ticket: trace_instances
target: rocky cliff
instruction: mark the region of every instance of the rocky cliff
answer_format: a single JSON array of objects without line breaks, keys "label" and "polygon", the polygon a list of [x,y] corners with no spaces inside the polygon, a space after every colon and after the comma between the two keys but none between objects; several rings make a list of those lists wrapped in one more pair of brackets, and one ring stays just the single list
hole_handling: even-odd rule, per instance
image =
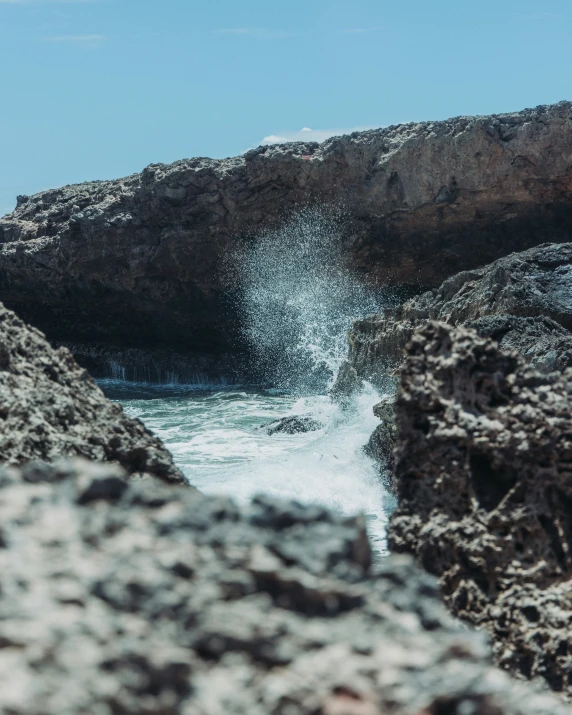
[{"label": "rocky cliff", "polygon": [[371,557],[362,518],[344,519],[319,508],[261,498],[244,510],[225,499],[206,497],[180,487],[167,487],[151,480],[127,483],[116,466],[69,463],[7,471],[0,467],[0,515],[2,546],[0,553],[0,710],[11,715],[76,715],[83,712],[116,715],[223,715],[422,715],[570,715],[571,709],[550,695],[511,678],[492,666],[485,636],[465,628],[448,614],[441,602],[435,580],[415,567],[410,557],[389,557],[377,571],[370,570]]},{"label": "rocky cliff", "polygon": [[277,226],[305,205],[333,206],[347,217],[347,253],[352,266],[381,283],[434,286],[455,272],[480,266],[514,250],[521,250],[545,241],[568,241],[572,235],[572,103],[564,103],[511,114],[402,125],[331,139],[322,144],[293,144],[255,149],[238,158],[222,160],[197,159],[149,167],[140,174],[119,180],[88,183],[18,198],[17,210],[0,221],[0,299],[53,339],[133,347],[164,346],[177,351],[214,355],[237,352],[241,324],[232,300],[237,286],[231,286],[221,266],[237,247],[269,225]]},{"label": "rocky cliff", "polygon": [[429,323],[415,334],[408,347],[396,404],[398,435],[395,471],[399,504],[390,524],[389,541],[392,551],[413,553],[424,568],[441,578],[448,607],[460,617],[490,632],[498,664],[525,678],[540,676],[556,691],[572,696],[572,645],[568,634],[572,611],[572,370],[543,374],[528,367],[513,353],[504,353],[495,342],[463,328],[452,328],[442,323]]},{"label": "rocky cliff", "polygon": [[150,433],[140,421],[127,417],[119,404],[111,403],[84,369],[78,366],[70,352],[65,348],[53,349],[42,334],[36,329],[26,325],[19,318],[0,303],[0,462],[15,465],[38,459],[51,461],[64,456],[80,456],[88,459],[114,462],[121,465],[129,474],[150,474],[168,482],[184,482],[183,476],[160,441]]}]

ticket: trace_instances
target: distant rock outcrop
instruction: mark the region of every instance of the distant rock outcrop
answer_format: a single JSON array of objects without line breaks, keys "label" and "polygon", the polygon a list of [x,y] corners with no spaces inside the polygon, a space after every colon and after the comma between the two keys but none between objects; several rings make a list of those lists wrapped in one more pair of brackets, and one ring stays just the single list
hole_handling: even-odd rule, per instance
[{"label": "distant rock outcrop", "polygon": [[340,518],[321,508],[260,498],[244,510],[227,501],[149,480],[127,483],[116,466],[69,462],[50,466],[36,464],[10,471],[0,468],[0,678],[0,710],[11,715],[75,715],[79,713],[220,715],[282,715],[570,715],[571,709],[552,695],[516,681],[492,666],[485,636],[464,627],[450,616],[439,599],[436,580],[415,567],[410,557],[388,557],[375,573],[370,570],[370,552],[362,518]]},{"label": "distant rock outcrop", "polygon": [[[0,220],[0,300],[55,340],[100,344],[104,347],[166,348],[215,356],[235,352],[241,325],[233,301],[235,289],[221,267],[236,248],[263,229],[281,224],[306,205],[341,208],[348,220],[346,242],[349,263],[381,284],[433,286],[454,273],[484,265],[504,255],[547,241],[570,241],[572,234],[572,103],[565,103],[509,114],[402,125],[330,139],[320,145],[315,143],[260,147],[232,160],[195,159],[148,167],[142,173],[123,179],[82,184],[19,197],[16,211]],[[193,370],[192,359],[184,370]]]},{"label": "distant rock outcrop", "polygon": [[350,348],[349,363],[361,377],[380,384],[387,380],[387,373],[402,365],[406,346],[415,330],[431,319],[444,321],[452,325],[463,324],[475,328],[480,335],[495,338],[504,349],[516,349],[522,357],[542,371],[563,370],[572,364],[572,243],[562,244],[547,244],[502,258],[488,266],[452,276],[438,288],[411,299],[399,307],[354,322],[349,336]]},{"label": "distant rock outcrop", "polygon": [[270,436],[281,433],[290,435],[304,433],[315,431],[322,429],[324,425],[318,421],[311,415],[290,415],[275,420],[261,426],[266,432]]},{"label": "distant rock outcrop", "polygon": [[175,467],[171,456],[159,440],[138,420],[126,417],[120,405],[109,401],[85,370],[79,367],[69,351],[65,348],[53,349],[42,334],[36,329],[28,326],[13,313],[0,304],[0,463],[17,465],[33,459],[53,460],[65,456],[79,456],[93,460],[117,462],[130,474],[147,473],[169,482],[184,482],[183,474]]},{"label": "distant rock outcrop", "polygon": [[[396,404],[398,435],[395,472],[399,504],[390,524],[389,545],[394,552],[411,552],[425,569],[441,578],[446,602],[457,616],[489,631],[497,663],[524,678],[542,677],[553,690],[572,697],[572,643],[568,634],[572,615],[572,372],[543,374],[524,365],[514,353],[505,353],[492,341],[464,328],[453,328],[442,323],[429,323],[415,334],[408,348]],[[546,301],[551,296],[543,294],[537,300]]]}]

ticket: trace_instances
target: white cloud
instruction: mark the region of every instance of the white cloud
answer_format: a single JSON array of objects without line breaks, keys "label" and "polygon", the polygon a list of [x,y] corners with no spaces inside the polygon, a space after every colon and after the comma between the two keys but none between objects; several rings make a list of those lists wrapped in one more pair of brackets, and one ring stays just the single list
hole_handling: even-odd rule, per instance
[{"label": "white cloud", "polygon": [[349,134],[356,131],[364,131],[374,127],[368,126],[358,126],[353,128],[331,129],[321,129],[315,130],[305,127],[299,131],[293,131],[283,132],[278,135],[272,134],[264,137],[260,144],[267,145],[299,141],[306,142],[312,141],[321,143],[331,137],[345,134]]},{"label": "white cloud", "polygon": [[285,136],[270,135],[265,137],[264,137],[261,143],[264,144],[271,144],[282,143],[287,142],[292,140]]},{"label": "white cloud", "polygon": [[229,28],[216,30],[217,34],[236,36],[242,36],[263,39],[282,39],[294,36],[294,34],[292,33],[276,30],[272,30],[263,28]]},{"label": "white cloud", "polygon": [[92,34],[94,35],[68,35],[49,37],[43,41],[47,42],[76,45],[91,48],[99,47],[101,43],[105,41],[106,37],[102,35]]}]

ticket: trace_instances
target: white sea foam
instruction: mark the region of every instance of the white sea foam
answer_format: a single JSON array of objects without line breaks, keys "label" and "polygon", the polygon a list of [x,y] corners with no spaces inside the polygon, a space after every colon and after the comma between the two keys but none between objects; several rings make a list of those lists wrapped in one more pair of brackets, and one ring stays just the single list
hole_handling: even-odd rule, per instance
[{"label": "white sea foam", "polygon": [[[383,486],[377,467],[361,450],[378,422],[370,409],[380,397],[371,387],[363,391],[352,410],[343,410],[324,396],[298,397],[266,391],[225,391],[212,393],[176,391],[165,392],[159,387],[148,387],[142,400],[139,388],[134,387],[130,396],[123,390],[122,401],[128,414],[141,419],[165,442],[190,482],[203,492],[228,495],[245,504],[257,493],[265,492],[279,497],[324,504],[343,514],[367,513],[370,533],[381,552],[384,548],[385,526],[392,501]],[[325,426],[318,431],[295,435],[275,434],[269,437],[261,425],[285,414],[310,414]]]}]

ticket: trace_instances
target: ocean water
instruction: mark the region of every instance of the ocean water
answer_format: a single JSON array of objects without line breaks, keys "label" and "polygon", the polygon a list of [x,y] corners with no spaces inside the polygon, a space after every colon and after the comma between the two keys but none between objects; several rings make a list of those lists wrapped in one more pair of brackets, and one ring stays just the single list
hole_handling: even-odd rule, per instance
[{"label": "ocean water", "polygon": [[[368,530],[374,548],[379,554],[386,551],[386,525],[394,500],[386,491],[377,465],[363,453],[363,446],[378,423],[371,409],[380,396],[373,388],[366,388],[350,409],[343,409],[332,403],[327,395],[298,396],[271,389],[198,390],[192,387],[132,384],[110,379],[99,382],[110,397],[121,402],[127,414],[141,419],[167,446],[190,483],[206,493],[227,495],[244,504],[256,494],[262,492],[284,498],[325,505],[342,514],[351,515],[361,512],[367,515]],[[289,414],[309,414],[323,424],[323,428],[309,433],[290,435],[280,433],[269,436],[261,425]]]},{"label": "ocean water", "polygon": [[[236,307],[252,357],[252,372],[265,387],[244,389],[201,386],[135,384],[116,380],[101,381],[109,397],[120,401],[129,415],[140,418],[166,444],[191,484],[206,493],[227,495],[246,503],[255,494],[264,492],[280,497],[325,505],[345,515],[365,512],[374,549],[382,554],[385,550],[386,524],[394,502],[384,487],[378,466],[364,454],[363,447],[378,423],[371,409],[382,395],[367,383],[347,410],[333,403],[327,395],[347,351],[347,333],[353,319],[380,310],[394,300],[388,292],[367,284],[345,265],[348,229],[340,212],[306,209],[277,229],[260,235],[227,258],[228,282],[238,288]],[[306,434],[268,436],[261,426],[270,421],[291,414],[309,414],[324,426],[320,429]]]}]

